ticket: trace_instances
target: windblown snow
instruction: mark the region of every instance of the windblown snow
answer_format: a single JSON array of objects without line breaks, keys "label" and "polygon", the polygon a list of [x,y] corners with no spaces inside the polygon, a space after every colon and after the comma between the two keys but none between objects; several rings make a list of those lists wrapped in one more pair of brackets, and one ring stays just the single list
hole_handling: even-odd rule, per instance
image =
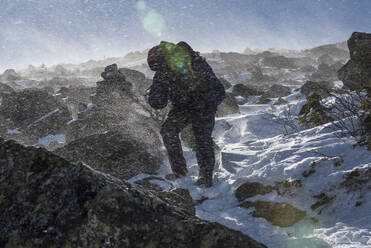
[{"label": "windblown snow", "polygon": [[[283,114],[285,108],[290,104],[292,113],[296,116],[305,102],[305,97],[297,91],[283,99],[289,103],[285,105],[261,104],[248,104],[240,105],[240,113],[217,119],[213,136],[221,151],[217,156],[217,163],[214,173],[214,184],[211,188],[203,189],[193,185],[197,179],[198,167],[194,152],[188,148],[183,151],[188,163],[189,176],[173,181],[166,180],[164,176],[170,172],[168,160],[159,171],[165,181],[151,180],[167,190],[179,187],[188,189],[195,202],[202,202],[196,206],[196,215],[202,219],[217,222],[246,234],[270,247],[284,248],[288,247],[333,248],[371,248],[371,186],[369,182],[364,183],[351,180],[351,173],[365,173],[371,169],[371,154],[366,148],[353,145],[354,141],[349,138],[339,139],[328,124],[286,135],[282,124],[274,118]],[[283,228],[273,225],[263,218],[256,218],[251,215],[254,208],[243,208],[235,197],[235,189],[245,181],[256,182],[272,186],[281,182],[301,182],[296,186],[279,193],[275,190],[268,194],[248,198],[247,201],[266,201],[287,203],[306,212],[306,217],[292,226]],[[317,208],[313,207],[322,193],[330,202]],[[129,181],[133,182],[149,175],[141,174]],[[228,131],[224,127],[226,122],[233,126]]]}]

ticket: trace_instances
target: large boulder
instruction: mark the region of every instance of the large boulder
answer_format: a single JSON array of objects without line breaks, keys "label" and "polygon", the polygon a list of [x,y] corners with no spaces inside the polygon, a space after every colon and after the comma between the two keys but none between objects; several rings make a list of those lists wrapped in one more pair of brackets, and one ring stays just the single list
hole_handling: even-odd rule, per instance
[{"label": "large boulder", "polygon": [[2,79],[8,81],[14,81],[22,78],[21,77],[14,69],[8,69],[6,70],[5,70],[2,76]]},{"label": "large boulder", "polygon": [[0,159],[2,171],[0,189],[0,247],[157,247],[234,247],[259,248],[264,246],[239,232],[231,230],[219,224],[203,221],[185,211],[181,207],[175,206],[142,187],[132,185],[127,182],[89,168],[81,164],[73,164],[43,149],[22,146],[12,141],[6,141],[0,140]]},{"label": "large boulder", "polygon": [[128,179],[141,173],[156,174],[156,171],[160,168],[161,160],[147,152],[145,146],[138,141],[129,136],[126,136],[119,132],[107,132],[109,133],[91,135],[71,142],[64,147],[54,150],[55,153],[70,161],[78,162],[80,161],[85,163],[98,170],[109,173],[116,177],[124,179]]},{"label": "large boulder", "polygon": [[348,45],[351,59],[338,71],[338,78],[343,81],[345,86],[352,90],[358,90],[367,87],[371,84],[371,69],[370,71],[371,63],[371,34],[354,32],[348,41]]},{"label": "large boulder", "polygon": [[267,57],[263,59],[262,63],[267,66],[279,68],[284,68],[288,69],[295,68],[297,67],[294,59],[285,57],[286,56],[279,55],[277,56],[273,56]]},{"label": "large boulder", "polygon": [[256,182],[245,182],[236,189],[235,195],[238,200],[241,201],[245,200],[247,198],[253,197],[257,195],[264,195],[272,192],[275,188],[275,187],[270,186],[266,186],[260,183]]},{"label": "large boulder", "polygon": [[156,113],[150,108],[143,95],[137,94],[133,89],[133,84],[127,80],[144,79],[142,74],[129,70],[118,69],[115,64],[107,67],[102,74],[104,80],[97,82],[96,92],[91,97],[92,102],[85,110],[78,113],[76,120],[68,125],[67,142],[71,141],[95,134],[100,134],[112,131],[120,131],[125,134],[144,143],[153,148],[161,146],[159,130],[160,130],[161,120],[156,119]]},{"label": "large boulder", "polygon": [[[2,134],[3,137],[13,138],[23,143],[33,145],[49,135],[57,135],[66,133],[66,125],[69,120],[71,120],[71,115],[67,107],[56,99],[45,90],[35,89],[26,89],[19,92],[14,92],[4,97],[0,106],[0,122],[3,127]],[[15,134],[19,134],[19,131],[23,135],[12,135]],[[10,130],[18,130],[15,132]]]},{"label": "large boulder", "polygon": [[283,227],[288,227],[293,225],[304,218],[306,216],[306,212],[299,209],[287,203],[279,202],[256,201],[254,202],[245,202],[240,205],[247,208],[253,207],[256,209],[252,212],[252,216],[257,217],[261,217],[267,220],[273,225]]},{"label": "large boulder", "polygon": [[354,32],[350,38],[347,43],[349,48],[350,56],[351,60],[355,62],[359,63],[366,67],[370,68],[371,66],[371,34],[367,33]]},{"label": "large boulder", "polygon": [[245,98],[246,98],[250,96],[255,96],[263,94],[263,92],[259,90],[255,87],[243,84],[237,84],[233,86],[232,94],[235,96],[241,96]]},{"label": "large boulder", "polygon": [[283,85],[275,84],[274,84],[262,95],[262,98],[276,98],[288,96],[291,92],[291,89],[288,87]]},{"label": "large boulder", "polygon": [[126,68],[121,68],[117,71],[125,76],[127,82],[129,82],[133,87],[133,91],[137,94],[141,94],[141,95],[145,94],[145,91],[151,86],[152,82],[152,80],[146,78],[144,73],[134,70]]},{"label": "large boulder", "polygon": [[91,99],[95,94],[95,87],[76,86],[72,86],[70,87],[62,87],[62,88],[58,90],[56,94],[54,94],[57,99],[66,104],[73,118],[75,119],[78,117],[78,113],[85,110],[90,103],[91,103]]},{"label": "large boulder", "polygon": [[334,86],[335,85],[331,82],[325,81],[316,82],[312,81],[307,81],[300,89],[301,93],[306,96],[310,96],[314,93],[320,94],[319,95],[324,98],[330,95],[330,93],[332,90]]}]

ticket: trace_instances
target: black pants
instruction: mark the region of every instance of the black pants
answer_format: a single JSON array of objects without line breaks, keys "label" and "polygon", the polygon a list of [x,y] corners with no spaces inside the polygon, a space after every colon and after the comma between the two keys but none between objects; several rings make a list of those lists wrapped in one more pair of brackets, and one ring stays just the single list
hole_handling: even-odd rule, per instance
[{"label": "black pants", "polygon": [[187,125],[191,124],[195,138],[196,144],[196,156],[199,167],[199,177],[203,177],[211,181],[215,162],[213,142],[211,135],[215,124],[215,112],[206,109],[196,110],[187,110],[174,108],[169,113],[167,119],[162,126],[161,133],[164,144],[167,150],[172,171],[176,174],[184,176],[187,171],[186,162],[183,155],[183,151],[181,146],[181,142],[179,138],[179,134]]}]

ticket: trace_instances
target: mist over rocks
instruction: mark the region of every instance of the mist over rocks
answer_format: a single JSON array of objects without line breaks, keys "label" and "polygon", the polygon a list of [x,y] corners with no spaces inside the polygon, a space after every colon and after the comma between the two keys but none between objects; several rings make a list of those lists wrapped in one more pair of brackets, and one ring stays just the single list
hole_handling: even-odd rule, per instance
[{"label": "mist over rocks", "polygon": [[105,133],[109,131],[120,131],[122,134],[142,140],[143,144],[146,143],[148,147],[157,147],[161,144],[159,131],[156,129],[159,125],[159,121],[155,119],[155,114],[148,105],[143,95],[133,90],[133,84],[127,81],[125,74],[132,73],[128,76],[136,82],[135,78],[139,76],[138,85],[144,80],[142,74],[130,72],[126,70],[118,69],[117,65],[111,65],[103,71],[104,80],[96,83],[95,93],[91,94],[91,102],[86,109],[77,113],[77,118],[72,122],[68,126],[67,140],[68,142],[94,134],[98,134]]},{"label": "mist over rocks", "polygon": [[104,172],[121,179],[129,179],[141,173],[152,174],[156,174],[156,172],[160,167],[161,162],[160,158],[154,156],[145,149],[148,148],[132,137],[123,134],[117,131],[112,131],[107,133],[90,135],[71,142],[64,147],[54,150],[54,152],[69,161],[76,162],[83,162],[95,169]]},{"label": "mist over rocks", "polygon": [[8,69],[3,72],[3,73],[0,77],[1,80],[12,81],[18,80],[22,78],[21,77],[14,69]]},{"label": "mist over rocks", "polygon": [[[2,125],[1,136],[7,138],[14,139],[24,144],[32,145],[37,144],[39,139],[48,135],[64,134],[66,129],[65,125],[71,118],[70,113],[65,105],[61,103],[46,91],[39,89],[27,89],[22,91],[10,93],[3,97],[2,103],[0,106],[0,122]],[[8,130],[18,130],[13,132]]]},{"label": "mist over rocks", "polygon": [[[51,178],[22,169],[28,179],[18,183],[14,189],[0,184],[0,209],[7,191],[16,196],[15,201],[23,212],[16,212],[13,216],[25,216],[36,223],[37,230],[28,229],[27,232],[38,232],[43,226],[53,242],[55,237],[62,237],[61,246],[104,247],[126,246],[135,247],[133,239],[138,239],[147,245],[157,245],[169,242],[167,238],[155,239],[145,235],[165,236],[179,226],[179,219],[169,222],[167,212],[159,227],[150,222],[159,218],[152,215],[138,224],[124,214],[137,208],[137,195],[122,197],[121,190],[136,189],[148,197],[143,202],[162,202],[174,212],[214,221],[243,232],[272,247],[291,247],[284,242],[299,244],[304,238],[311,243],[315,238],[298,237],[296,230],[307,224],[312,227],[312,216],[327,217],[333,206],[330,200],[339,188],[322,188],[318,195],[307,193],[308,181],[316,183],[316,179],[329,171],[344,173],[344,178],[334,178],[334,187],[343,182],[356,190],[343,195],[356,194],[358,189],[365,193],[368,185],[369,172],[363,162],[339,162],[340,166],[325,163],[313,169],[310,160],[334,153],[340,161],[341,156],[366,157],[365,153],[356,153],[362,148],[356,147],[352,150],[340,142],[335,142],[328,130],[321,127],[305,130],[301,127],[289,134],[284,133],[283,123],[285,110],[289,109],[293,123],[301,112],[311,109],[305,107],[306,96],[316,93],[325,98],[335,85],[341,88],[341,83],[337,81],[337,71],[349,58],[349,50],[337,44],[333,44],[306,50],[276,50],[260,51],[252,50],[245,54],[216,51],[202,54],[210,64],[227,91],[226,98],[218,108],[215,129],[213,133],[218,163],[214,174],[215,184],[211,189],[202,189],[195,186],[194,181],[197,176],[197,164],[192,147],[192,135],[189,126],[182,134],[185,155],[189,166],[189,176],[179,179],[172,179],[166,176],[169,168],[159,131],[170,106],[160,111],[150,109],[144,94],[152,82],[146,61],[146,53],[134,53],[128,56],[89,61],[81,64],[63,64],[51,66],[31,66],[25,70],[16,71],[21,78],[13,81],[1,80],[0,89],[0,137],[16,140],[29,146],[45,147],[59,157],[53,165],[60,165],[59,159],[64,160],[70,174],[53,169]],[[21,95],[33,89],[36,94],[27,93],[27,105],[46,105],[40,108],[34,107],[40,114],[34,117],[29,132],[18,123],[18,118],[5,118],[6,109],[1,109],[3,102],[10,109],[9,99],[19,103],[24,102],[22,97],[13,98],[16,94]],[[175,241],[168,247],[188,247],[191,241],[197,248],[200,243],[191,237],[195,232],[204,232],[187,226],[183,228],[189,232],[177,231]],[[267,186],[277,178],[289,179],[297,176],[303,183],[302,187]],[[366,197],[357,199],[354,209],[339,205],[332,217],[337,218],[338,212],[365,209],[369,204]],[[0,245],[27,246],[20,235],[10,233]],[[348,78],[353,72],[352,82],[365,72],[360,66],[364,59],[358,58],[347,63],[355,63],[355,68],[345,73]],[[45,220],[55,224],[55,214],[64,223],[70,222],[69,228],[44,226]],[[254,183],[246,184],[242,194],[237,193],[233,181],[243,179]],[[50,242],[33,233],[31,240],[36,248],[42,246],[41,242]],[[73,201],[66,208],[62,206],[50,214],[50,208],[55,208],[53,202]],[[87,195],[88,200],[80,199],[74,192],[80,192],[84,197],[84,188],[100,197]],[[73,221],[62,219],[73,205],[76,210],[71,217]],[[26,155],[43,165],[42,159],[32,153]],[[84,179],[73,190],[75,182],[76,173]],[[21,186],[35,191],[30,199]],[[311,147],[324,153],[309,155]],[[21,112],[13,115],[27,115],[25,106],[21,106]],[[52,181],[59,176],[71,177],[57,182]],[[12,154],[9,160],[10,165],[15,161]],[[112,185],[101,191],[99,186]],[[205,242],[214,235],[206,234]],[[49,156],[47,152],[42,152],[40,157]],[[123,236],[126,229],[132,236]],[[352,240],[366,243],[354,236]],[[297,163],[297,154],[303,161]],[[144,242],[138,235],[144,233]],[[311,169],[302,171],[303,165]],[[365,44],[360,39],[357,46]],[[0,143],[0,151],[3,145],[10,141]],[[31,165],[36,169],[42,171],[37,165]],[[312,210],[311,205],[320,206]],[[78,204],[73,202],[83,202],[82,207]],[[349,236],[353,231],[346,231]]]}]

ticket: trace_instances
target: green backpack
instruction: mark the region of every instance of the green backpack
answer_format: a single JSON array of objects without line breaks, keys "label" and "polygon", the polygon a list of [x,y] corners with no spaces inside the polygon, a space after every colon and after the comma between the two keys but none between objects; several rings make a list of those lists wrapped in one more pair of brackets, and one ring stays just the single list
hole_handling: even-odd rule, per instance
[{"label": "green backpack", "polygon": [[181,46],[169,42],[161,41],[160,45],[160,49],[165,59],[166,64],[167,64],[172,71],[173,72],[177,75],[182,75],[187,74],[191,72],[192,74],[192,66],[191,62],[192,58],[187,49]]}]

